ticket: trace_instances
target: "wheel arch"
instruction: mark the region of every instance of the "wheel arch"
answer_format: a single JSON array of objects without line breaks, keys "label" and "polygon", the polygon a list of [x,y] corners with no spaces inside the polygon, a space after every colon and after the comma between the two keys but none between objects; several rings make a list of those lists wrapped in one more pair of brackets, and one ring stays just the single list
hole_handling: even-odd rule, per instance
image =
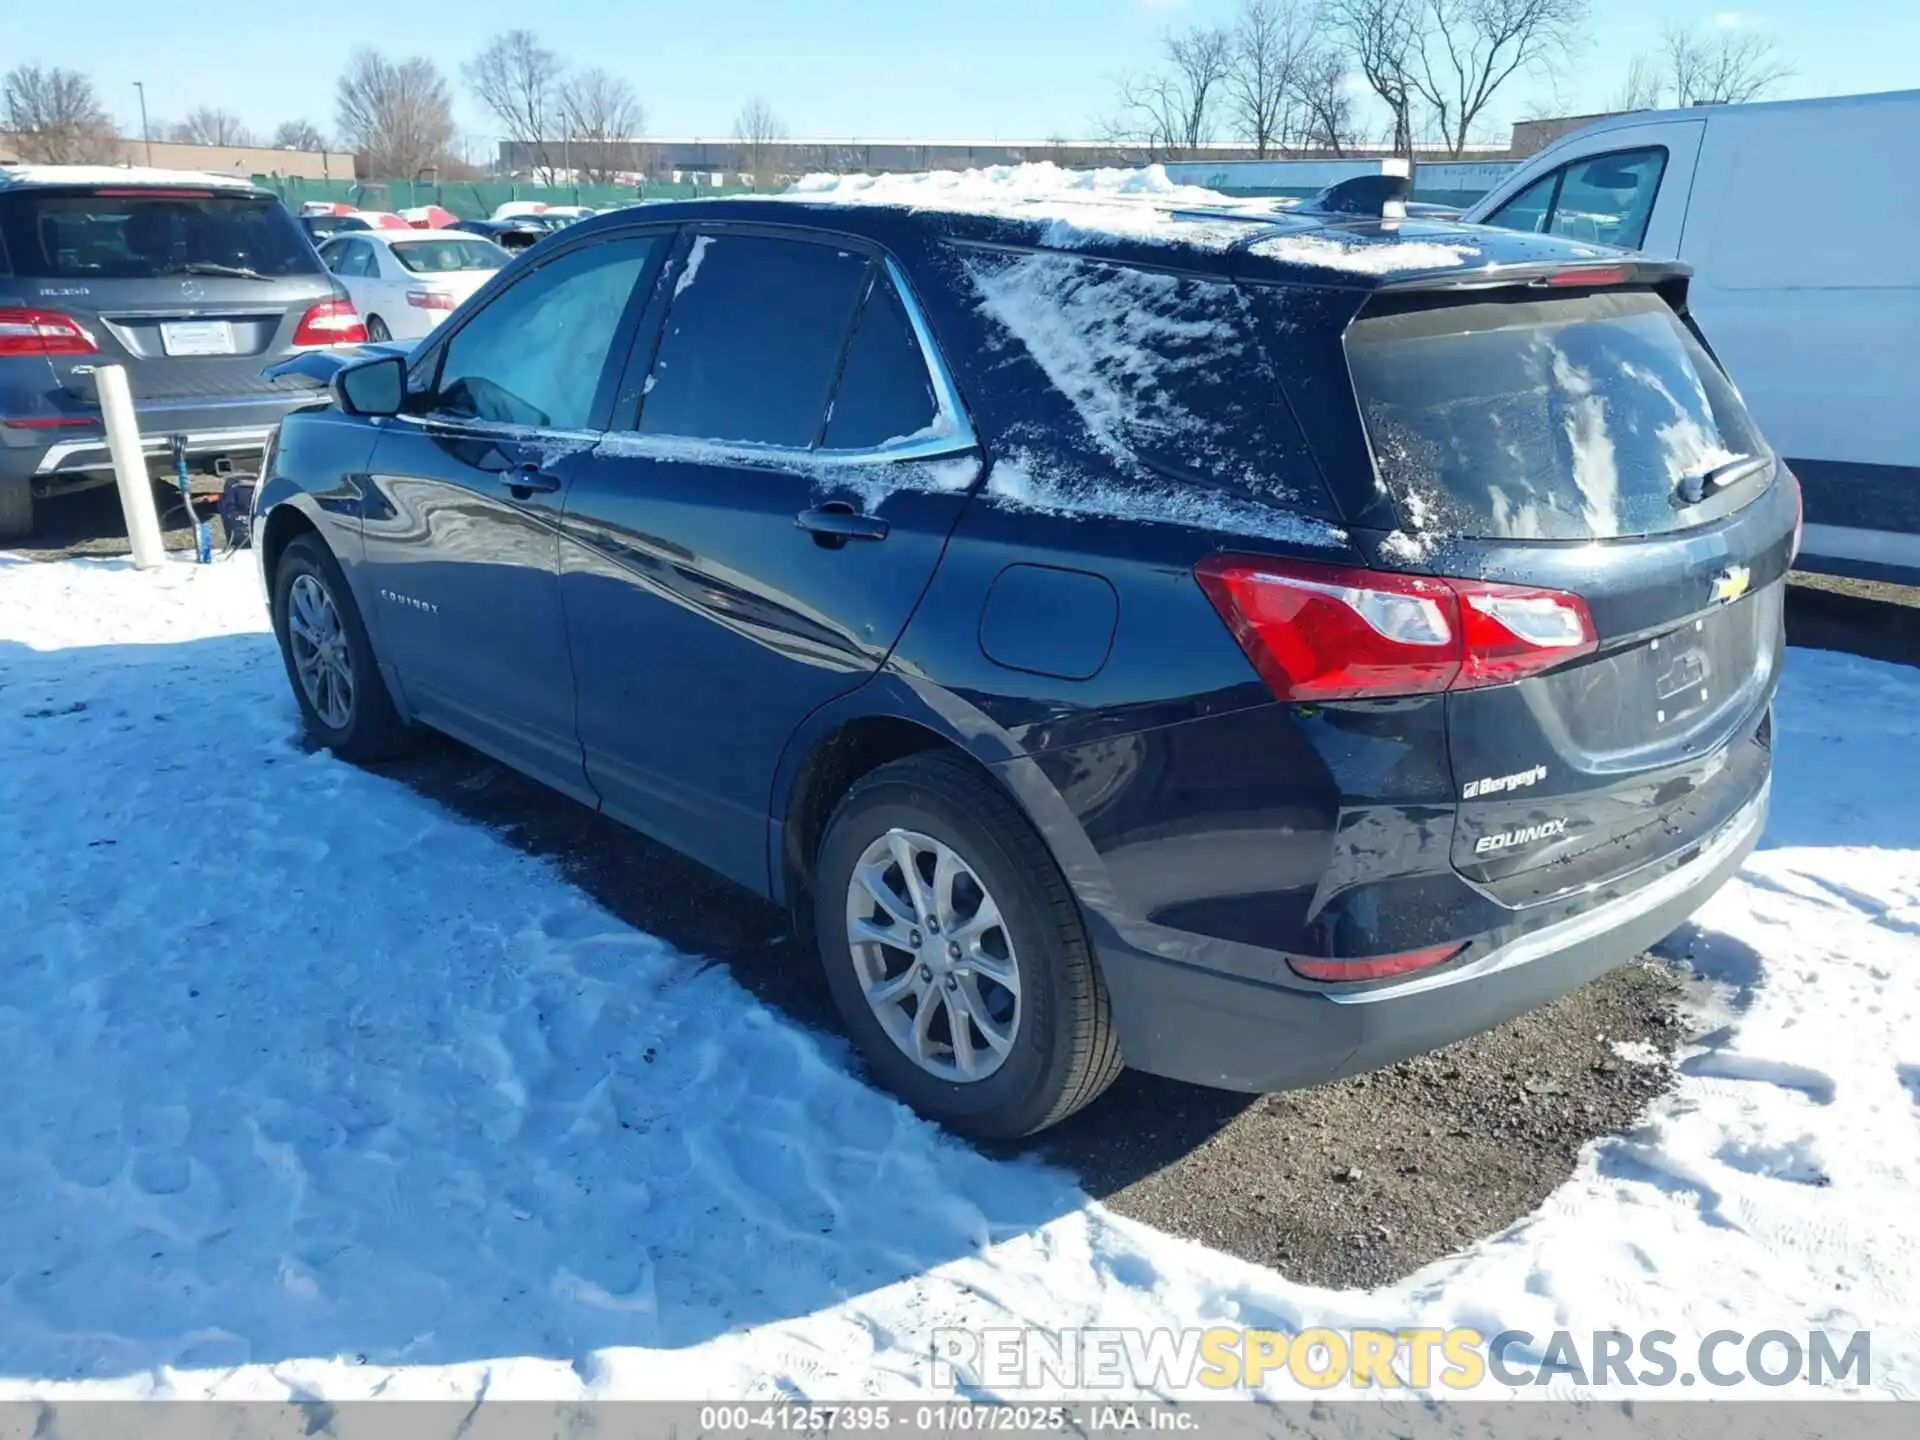
[{"label": "wheel arch", "polygon": [[289,499],[270,507],[255,543],[259,547],[261,572],[270,604],[278,564],[288,545],[301,534],[313,534],[332,550],[320,525],[293,500]]},{"label": "wheel arch", "polygon": [[812,714],[790,739],[777,772],[769,812],[769,891],[773,899],[798,913],[805,903],[808,873],[835,806],[858,780],[893,761],[933,750],[962,756],[1004,791],[1025,813],[1027,806],[996,771],[993,762],[1018,753],[1003,733],[993,726],[971,736],[923,702],[918,694],[895,677],[883,675]]}]

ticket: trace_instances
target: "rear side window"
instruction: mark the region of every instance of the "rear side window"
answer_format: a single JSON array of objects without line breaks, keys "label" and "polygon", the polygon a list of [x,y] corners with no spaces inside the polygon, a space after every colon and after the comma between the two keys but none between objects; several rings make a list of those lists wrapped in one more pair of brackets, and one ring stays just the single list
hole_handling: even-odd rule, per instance
[{"label": "rear side window", "polygon": [[886,276],[879,273],[863,306],[846,354],[825,435],[824,448],[831,450],[864,450],[914,438],[933,427],[938,413],[926,360],[901,299]]},{"label": "rear side window", "polygon": [[452,418],[574,431],[590,426],[616,331],[656,241],[648,237],[629,237],[571,251],[532,271],[488,302],[447,344],[433,402],[436,413]]},{"label": "rear side window", "polygon": [[1020,343],[1055,391],[1069,402],[1089,447],[1111,466],[1155,479],[1273,502],[1315,516],[1331,515],[1330,499],[1303,452],[1261,339],[1261,325],[1246,292],[1229,280],[1149,270],[1050,252],[1017,253],[969,252],[965,263],[986,317]]},{"label": "rear side window", "polygon": [[828,245],[759,236],[697,235],[676,280],[670,308],[649,378],[639,423],[641,433],[801,449],[811,446],[820,430],[849,327],[868,276],[867,258]]},{"label": "rear side window", "polygon": [[276,198],[186,190],[128,189],[87,192],[16,191],[0,197],[0,235],[16,276],[40,279],[137,279],[196,273],[196,267],[238,268],[274,278],[321,274],[319,262],[303,233]]},{"label": "rear side window", "polygon": [[1361,317],[1347,331],[1346,350],[1380,480],[1397,504],[1409,529],[1476,537],[1579,540],[1672,532],[1737,508],[1755,493],[1751,483],[1709,490],[1701,504],[1682,504],[1682,484],[1715,473],[1738,474],[1737,461],[1770,455],[1725,375],[1662,298],[1649,291],[1622,291],[1515,302],[1423,303],[1395,312]]}]

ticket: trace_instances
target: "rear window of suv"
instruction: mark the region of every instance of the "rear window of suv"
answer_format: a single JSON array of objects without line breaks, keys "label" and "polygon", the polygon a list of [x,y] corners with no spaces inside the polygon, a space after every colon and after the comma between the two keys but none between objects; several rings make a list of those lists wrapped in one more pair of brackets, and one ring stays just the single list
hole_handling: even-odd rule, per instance
[{"label": "rear window of suv", "polygon": [[1411,530],[1473,537],[1584,540],[1661,533],[1696,525],[1744,504],[1758,489],[1750,477],[1719,488],[1701,477],[1766,476],[1770,454],[1723,372],[1664,300],[1648,291],[1615,291],[1520,301],[1400,302],[1405,308],[1360,317],[1346,332],[1348,360],[1380,478]]},{"label": "rear window of suv", "polygon": [[194,267],[228,267],[274,278],[322,273],[311,245],[279,201],[269,196],[225,195],[203,190],[156,190],[131,188],[90,191],[16,191],[0,196],[0,235],[14,275],[38,279],[138,279],[201,272]]}]

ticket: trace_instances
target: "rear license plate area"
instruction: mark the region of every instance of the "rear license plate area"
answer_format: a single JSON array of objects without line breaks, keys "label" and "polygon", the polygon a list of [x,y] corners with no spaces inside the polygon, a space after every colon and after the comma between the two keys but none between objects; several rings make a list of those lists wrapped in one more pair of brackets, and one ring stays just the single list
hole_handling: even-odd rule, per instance
[{"label": "rear license plate area", "polygon": [[223,321],[188,321],[162,322],[160,329],[163,349],[169,357],[228,356],[236,353],[235,337],[230,322]]},{"label": "rear license plate area", "polygon": [[1716,691],[1716,651],[1727,647],[1710,644],[1703,621],[1695,621],[1691,626],[1650,642],[1647,670],[1653,694],[1647,698],[1657,726],[1679,723],[1709,707]]}]

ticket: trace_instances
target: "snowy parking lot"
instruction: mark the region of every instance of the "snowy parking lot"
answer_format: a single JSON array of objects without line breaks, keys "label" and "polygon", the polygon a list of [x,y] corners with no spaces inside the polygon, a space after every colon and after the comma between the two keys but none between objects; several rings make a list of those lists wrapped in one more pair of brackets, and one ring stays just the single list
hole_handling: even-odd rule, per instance
[{"label": "snowy parking lot", "polygon": [[1640,1125],[1587,1147],[1573,1176],[1521,1221],[1384,1289],[1324,1290],[1115,1215],[1038,1159],[989,1157],[936,1131],[854,1075],[842,1044],[767,1007],[726,971],[611,916],[557,870],[394,780],[306,750],[247,561],[138,574],[118,560],[0,563],[0,1395],[914,1397],[929,1393],[928,1337],[940,1326],[1472,1326],[1481,1330],[1871,1331],[1873,1392],[1920,1396],[1920,1241],[1911,1217],[1920,1174],[1920,812],[1912,804],[1920,670],[1825,651],[1793,650],[1779,699],[1774,810],[1765,845],[1668,949],[1691,960],[1698,1035]]}]

